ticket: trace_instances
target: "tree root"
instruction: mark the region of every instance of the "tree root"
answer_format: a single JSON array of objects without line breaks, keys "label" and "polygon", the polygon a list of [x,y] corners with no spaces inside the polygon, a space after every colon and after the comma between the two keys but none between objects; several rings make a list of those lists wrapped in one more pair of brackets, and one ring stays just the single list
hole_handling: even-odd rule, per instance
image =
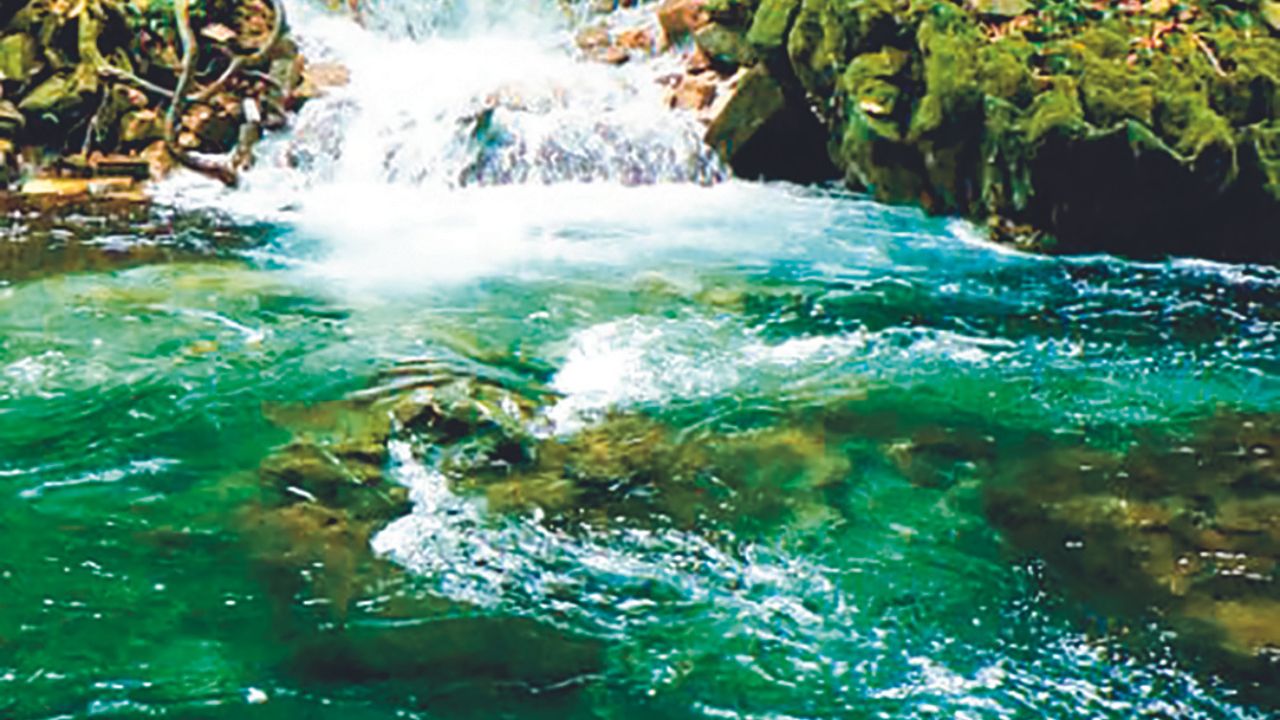
[{"label": "tree root", "polygon": [[256,141],[259,130],[257,103],[245,106],[246,122],[241,126],[240,141],[230,154],[218,157],[197,155],[180,146],[178,139],[179,126],[188,101],[202,102],[215,94],[245,65],[262,61],[278,42],[284,25],[284,9],[278,0],[268,0],[274,16],[272,30],[266,41],[254,52],[235,56],[226,70],[218,79],[191,97],[187,96],[193,83],[198,47],[190,19],[190,0],[174,0],[175,21],[182,51],[180,71],[176,88],[172,91],[171,100],[164,122],[164,140],[166,147],[177,162],[187,168],[214,178],[229,186],[236,186],[240,172],[251,161],[252,146]]}]

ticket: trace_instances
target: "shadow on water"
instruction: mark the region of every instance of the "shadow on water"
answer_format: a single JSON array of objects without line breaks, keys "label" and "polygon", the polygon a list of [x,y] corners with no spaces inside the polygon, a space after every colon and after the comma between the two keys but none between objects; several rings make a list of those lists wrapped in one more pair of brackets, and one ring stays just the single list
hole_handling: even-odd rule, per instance
[{"label": "shadow on water", "polygon": [[5,216],[5,226],[0,232],[0,285],[68,273],[107,272],[141,265],[234,257],[236,253],[265,244],[273,231],[268,227],[250,228],[212,212],[183,212],[130,200],[93,199],[73,202],[63,199],[0,197],[0,212]]}]

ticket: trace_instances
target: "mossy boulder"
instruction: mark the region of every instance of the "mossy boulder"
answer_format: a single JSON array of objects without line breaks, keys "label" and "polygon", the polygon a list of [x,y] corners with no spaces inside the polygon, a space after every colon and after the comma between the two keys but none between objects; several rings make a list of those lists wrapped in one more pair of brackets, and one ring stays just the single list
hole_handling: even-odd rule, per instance
[{"label": "mossy boulder", "polygon": [[719,23],[712,22],[697,30],[693,35],[694,43],[706,56],[714,66],[731,70],[740,66],[752,64],[756,58],[755,51],[740,32]]},{"label": "mossy boulder", "polygon": [[788,92],[782,81],[776,78],[764,64],[753,67],[742,76],[732,97],[708,128],[704,139],[722,156],[738,174],[748,177],[771,177],[803,182],[829,178],[834,174],[827,154],[824,128],[801,100]]},{"label": "mossy boulder", "polygon": [[[1280,223],[1272,126],[1280,117],[1280,38],[1257,30],[1265,21],[1264,6],[1161,7],[1120,14],[1067,5],[963,0],[810,0],[745,3],[723,1],[707,6],[737,19],[760,56],[775,89],[766,93],[755,77],[742,85],[752,100],[733,107],[732,128],[754,128],[784,105],[806,104],[815,115],[832,161],[851,187],[866,190],[885,201],[918,204],[929,210],[1033,228],[1051,240],[1037,246],[1062,252],[1107,251],[1136,256],[1187,254],[1229,259],[1280,261],[1280,244],[1269,229]],[[713,143],[736,169],[741,143]],[[787,168],[769,165],[767,174],[784,177]],[[795,141],[791,133],[772,142]],[[727,137],[722,126],[712,139]],[[758,164],[745,174],[762,174]]]},{"label": "mossy boulder", "polygon": [[1280,460],[1280,424],[1275,416],[1225,414],[1202,420],[1185,431],[1142,430],[1124,452],[1038,441],[1021,460],[1004,466],[1001,476],[985,490],[987,513],[1015,544],[1038,554],[1104,613],[1127,614],[1153,606],[1190,644],[1249,677],[1264,679],[1263,692],[1275,692],[1264,684],[1280,670]]},{"label": "mossy boulder", "polygon": [[0,80],[7,81],[20,85],[27,83],[38,70],[40,66],[36,43],[30,36],[22,33],[13,33],[0,37]]},{"label": "mossy boulder", "polygon": [[746,36],[747,41],[763,52],[767,53],[777,51],[785,47],[789,31],[800,5],[800,0],[762,0],[754,15],[750,28]]}]

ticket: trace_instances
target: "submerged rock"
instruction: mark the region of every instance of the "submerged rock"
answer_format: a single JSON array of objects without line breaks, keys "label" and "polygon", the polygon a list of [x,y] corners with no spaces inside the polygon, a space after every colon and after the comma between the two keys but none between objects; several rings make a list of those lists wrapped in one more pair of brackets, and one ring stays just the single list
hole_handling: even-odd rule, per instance
[{"label": "submerged rock", "polygon": [[1210,650],[1246,675],[1260,679],[1280,677],[1280,459],[1280,420],[1272,416],[1222,415],[1200,423],[1189,437],[1151,435],[1140,439],[1124,454],[1046,444],[1009,468],[986,491],[988,514],[1016,544],[1037,552],[1093,601],[1126,612],[1154,606],[1197,647]]}]

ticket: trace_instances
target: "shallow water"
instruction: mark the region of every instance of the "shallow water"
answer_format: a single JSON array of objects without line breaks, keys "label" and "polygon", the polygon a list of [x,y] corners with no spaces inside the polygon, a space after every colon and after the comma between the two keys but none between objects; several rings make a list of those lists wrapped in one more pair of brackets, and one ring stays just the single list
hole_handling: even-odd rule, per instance
[{"label": "shallow water", "polygon": [[[3,243],[52,243],[0,268],[0,596],[0,717],[233,717],[1260,718],[1275,712],[1242,681],[1186,649],[1155,614],[1114,614],[1095,605],[1003,538],[984,513],[982,468],[964,456],[916,466],[895,461],[894,447],[927,427],[973,436],[998,457],[1020,457],[1029,437],[1109,451],[1154,428],[1173,433],[1217,412],[1270,412],[1280,405],[1280,270],[1182,260],[1141,264],[1105,257],[1064,259],[1022,255],[983,244],[970,227],[828,189],[730,181],[698,145],[694,121],[662,111],[649,64],[615,69],[575,61],[554,7],[515,20],[472,3],[375,4],[374,32],[294,7],[295,23],[313,52],[351,65],[353,85],[308,108],[290,137],[269,148],[246,189],[229,194],[190,179],[174,182],[150,232],[76,224],[72,235],[16,230]],[[285,592],[242,527],[259,498],[258,467],[295,432],[289,419],[386,383],[385,372],[425,358],[448,377],[477,377],[541,399],[531,431],[548,443],[571,439],[620,415],[646,418],[676,449],[661,467],[693,471],[704,485],[686,497],[607,485],[568,510],[549,497],[505,506],[481,478],[449,473],[411,432],[392,437],[384,473],[410,488],[414,507],[362,544],[388,562],[337,617],[315,589]],[[527,99],[501,110],[510,142],[478,150],[463,119],[512,82]],[[58,263],[67,248],[104,246],[118,261]],[[466,176],[478,156],[507,173]],[[337,550],[303,572],[335,572]]]}]

